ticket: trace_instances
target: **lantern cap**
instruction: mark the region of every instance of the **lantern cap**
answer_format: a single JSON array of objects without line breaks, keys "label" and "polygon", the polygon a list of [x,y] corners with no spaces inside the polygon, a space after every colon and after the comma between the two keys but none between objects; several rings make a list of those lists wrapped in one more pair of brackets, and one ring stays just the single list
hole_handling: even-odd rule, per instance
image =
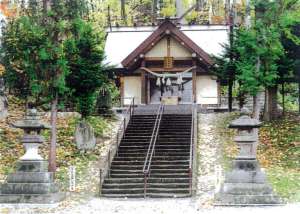
[{"label": "lantern cap", "polygon": [[246,129],[259,128],[261,126],[261,122],[258,120],[250,117],[249,115],[250,111],[246,108],[242,108],[241,111],[241,115],[238,119],[234,120],[229,124],[229,128]]},{"label": "lantern cap", "polygon": [[13,127],[22,129],[31,130],[35,130],[50,129],[51,127],[47,124],[44,123],[40,121],[40,117],[36,109],[34,108],[30,109],[28,109],[23,120],[18,121],[12,124]]}]

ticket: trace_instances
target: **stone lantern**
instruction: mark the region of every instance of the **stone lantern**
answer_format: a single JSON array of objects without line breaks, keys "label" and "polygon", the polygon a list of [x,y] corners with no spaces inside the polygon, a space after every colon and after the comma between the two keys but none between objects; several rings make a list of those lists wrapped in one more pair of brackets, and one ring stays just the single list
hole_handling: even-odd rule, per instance
[{"label": "stone lantern", "polygon": [[245,205],[254,204],[276,204],[280,203],[279,198],[273,194],[272,188],[268,183],[264,172],[260,169],[259,164],[256,158],[256,149],[258,142],[258,129],[262,124],[256,119],[250,118],[248,110],[244,108],[241,112],[241,116],[230,123],[229,128],[237,129],[237,136],[233,139],[237,144],[239,149],[239,153],[233,162],[232,170],[225,174],[225,180],[220,190],[216,195],[216,203],[219,204]]},{"label": "stone lantern", "polygon": [[18,160],[15,173],[9,174],[7,178],[7,182],[0,186],[0,203],[54,203],[64,199],[65,195],[59,191],[58,185],[54,183],[54,177],[52,172],[48,172],[48,162],[41,157],[38,152],[38,147],[44,142],[44,138],[40,134],[42,130],[51,128],[49,126],[41,122],[36,109],[29,109],[26,114],[24,119],[13,124],[12,125],[16,128],[24,129],[24,134],[21,142],[23,143],[25,150],[25,154]]}]

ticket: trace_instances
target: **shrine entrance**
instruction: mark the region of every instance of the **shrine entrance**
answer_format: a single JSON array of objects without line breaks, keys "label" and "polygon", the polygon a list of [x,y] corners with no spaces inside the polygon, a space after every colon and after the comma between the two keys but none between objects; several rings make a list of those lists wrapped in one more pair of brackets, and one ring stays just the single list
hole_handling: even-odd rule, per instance
[{"label": "shrine entrance", "polygon": [[166,102],[173,105],[180,104],[189,104],[193,102],[192,76],[192,72],[189,72],[184,75],[180,81],[179,79],[179,82],[177,77],[169,77],[163,78],[159,78],[152,76],[149,79],[149,98],[150,104],[158,104],[162,102]]}]

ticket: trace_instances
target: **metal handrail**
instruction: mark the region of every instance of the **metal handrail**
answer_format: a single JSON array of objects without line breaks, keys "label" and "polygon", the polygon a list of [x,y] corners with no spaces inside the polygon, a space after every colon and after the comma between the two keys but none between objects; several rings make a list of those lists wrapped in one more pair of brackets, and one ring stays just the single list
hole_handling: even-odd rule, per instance
[{"label": "metal handrail", "polygon": [[[118,157],[118,153],[119,145],[121,141],[121,140],[123,136],[124,138],[125,132],[127,125],[131,119],[131,118],[134,113],[135,98],[134,97],[130,98],[132,99],[129,106],[127,108],[124,115],[123,122],[121,122],[116,132],[116,136],[114,137],[117,139],[112,139],[112,141],[115,141],[116,147],[115,153]],[[109,151],[108,158],[108,168],[110,168],[111,151]],[[110,177],[110,174],[107,175]],[[120,135],[122,136],[120,139]]]},{"label": "metal handrail", "polygon": [[143,168],[143,173],[146,169],[146,167],[150,152],[151,147],[153,140],[153,139],[155,135],[156,128],[157,126],[158,120],[162,106],[162,104],[161,104],[158,109],[156,115],[155,123],[152,130],[152,133],[150,141],[148,148],[147,153],[145,160],[145,162]]},{"label": "metal handrail", "polygon": [[193,149],[194,141],[194,137],[195,131],[194,133],[195,123],[195,105],[193,102],[191,109],[192,107],[192,116],[191,129],[190,146],[190,151],[189,168],[189,183],[190,195],[192,192],[192,171],[193,163],[192,165],[193,161]]},{"label": "metal handrail", "polygon": [[[128,124],[131,119],[132,115],[134,114],[135,102],[135,98],[133,97],[132,96],[130,105],[127,108],[125,112],[125,115],[123,120],[117,129],[116,133],[117,134],[113,136],[111,133],[111,141],[114,142],[115,142],[116,149],[114,150],[111,148],[109,149],[108,154],[106,158],[107,167],[103,166],[104,167],[100,168],[99,176],[100,183],[99,194],[101,194],[102,182],[103,180],[104,182],[104,176],[106,176],[110,177],[110,165],[114,154],[118,156],[118,151],[119,145],[121,141],[120,135],[122,134],[122,138],[124,136],[127,124]],[[125,98],[128,99],[130,98]]]},{"label": "metal handrail", "polygon": [[[117,134],[116,138],[117,137],[116,141],[117,145],[117,155],[118,153],[118,148],[119,144],[121,137],[120,139],[119,133],[123,134],[122,135],[123,138],[125,134],[125,131],[126,127],[129,122],[131,118],[134,113],[135,98],[133,97],[130,103],[130,104],[126,110],[124,115],[125,115],[122,123],[120,124],[118,129],[117,130]],[[130,98],[125,98],[128,99]]]},{"label": "metal handrail", "polygon": [[159,131],[161,119],[162,119],[162,115],[164,110],[164,106],[165,105],[161,104],[160,105],[157,112],[156,117],[155,123],[153,129],[150,142],[148,148],[147,153],[144,164],[143,168],[144,178],[144,197],[146,197],[146,191],[147,181],[149,174],[150,169],[153,155],[154,154],[155,146],[157,139]]}]

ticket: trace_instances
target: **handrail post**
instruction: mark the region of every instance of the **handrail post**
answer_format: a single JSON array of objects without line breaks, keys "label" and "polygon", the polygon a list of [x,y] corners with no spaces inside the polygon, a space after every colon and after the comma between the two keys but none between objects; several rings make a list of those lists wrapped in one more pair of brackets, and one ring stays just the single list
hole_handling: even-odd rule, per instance
[{"label": "handrail post", "polygon": [[132,101],[133,105],[133,112],[134,114],[135,102],[135,98],[134,96]]},{"label": "handrail post", "polygon": [[190,147],[190,152],[189,169],[189,188],[191,196],[192,194],[192,175],[193,163],[192,165],[193,161],[193,156],[194,150],[193,152],[194,138],[194,129],[195,123],[194,125],[195,121],[195,106],[196,105],[192,104],[192,113],[191,130]]},{"label": "handrail post", "polygon": [[108,159],[107,157],[108,161],[107,165],[108,163],[108,170],[109,168],[108,175],[109,179],[110,177],[110,162],[111,150],[109,150],[108,155]]},{"label": "handrail post", "polygon": [[192,170],[193,169],[189,168],[189,187],[190,195],[192,195]]},{"label": "handrail post", "polygon": [[164,106],[165,105],[161,104],[158,109],[156,116],[156,118],[152,133],[146,156],[143,169],[144,177],[144,197],[146,197],[147,189],[147,180],[150,175],[150,170],[152,159],[155,149],[155,145],[157,138],[159,130],[161,120],[164,109]]},{"label": "handrail post", "polygon": [[147,189],[146,191],[147,187],[147,174],[148,173],[144,172],[144,198],[146,198],[146,193]]},{"label": "handrail post", "polygon": [[126,119],[126,118],[124,118],[123,123],[123,139],[125,135]]}]

